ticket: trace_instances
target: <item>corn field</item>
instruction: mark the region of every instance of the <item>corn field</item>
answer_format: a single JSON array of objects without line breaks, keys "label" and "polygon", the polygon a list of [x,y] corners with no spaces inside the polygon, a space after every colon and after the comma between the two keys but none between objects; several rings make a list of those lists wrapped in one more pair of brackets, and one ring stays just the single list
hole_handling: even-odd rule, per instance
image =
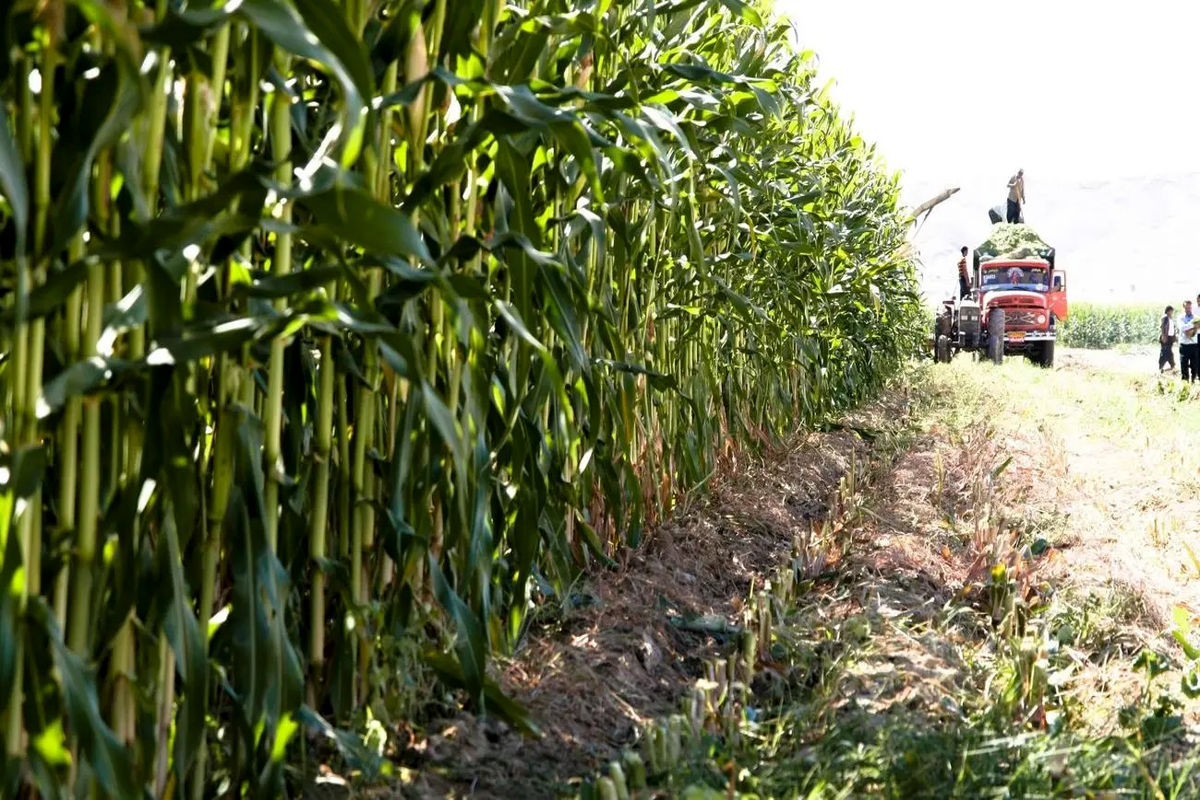
[{"label": "corn field", "polygon": [[816,82],[813,54],[796,51],[767,4],[730,0],[227,0],[13,0],[1,14],[0,103],[0,554],[0,691],[5,699],[3,797],[279,796],[307,737],[329,737],[349,759],[369,757],[353,729],[417,712],[404,698],[417,673],[435,676],[473,710],[530,724],[488,677],[488,657],[517,645],[531,608],[560,597],[580,570],[607,564],[738,452],[815,423],[869,395],[913,352],[922,328],[896,183]]},{"label": "corn field", "polygon": [[[1153,345],[1159,341],[1159,331],[1165,303],[1161,306],[1139,305],[1111,305],[1084,303],[1071,303],[1069,318],[1060,324],[1060,336],[1064,346],[1097,349],[1104,349],[1126,344],[1143,345]],[[1177,304],[1177,315],[1182,314],[1182,301]]]}]

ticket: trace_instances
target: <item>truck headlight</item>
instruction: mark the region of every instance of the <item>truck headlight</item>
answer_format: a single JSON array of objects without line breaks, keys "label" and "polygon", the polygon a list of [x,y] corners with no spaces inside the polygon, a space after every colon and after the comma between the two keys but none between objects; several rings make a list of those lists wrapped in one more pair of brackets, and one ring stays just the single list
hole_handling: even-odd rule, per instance
[{"label": "truck headlight", "polygon": [[1046,323],[1046,318],[1044,314],[1038,314],[1036,318],[1036,322],[1040,325]]}]

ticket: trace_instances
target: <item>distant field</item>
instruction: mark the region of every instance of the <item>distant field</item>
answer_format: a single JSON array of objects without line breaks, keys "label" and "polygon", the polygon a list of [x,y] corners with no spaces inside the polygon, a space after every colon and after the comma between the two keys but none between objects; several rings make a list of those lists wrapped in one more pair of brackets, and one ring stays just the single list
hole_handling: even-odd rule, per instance
[{"label": "distant field", "polygon": [[1163,305],[1129,304],[1100,304],[1076,302],[1070,304],[1068,319],[1059,326],[1059,340],[1063,346],[1071,347],[1101,349],[1124,345],[1155,344],[1158,340],[1159,325],[1163,309]]}]

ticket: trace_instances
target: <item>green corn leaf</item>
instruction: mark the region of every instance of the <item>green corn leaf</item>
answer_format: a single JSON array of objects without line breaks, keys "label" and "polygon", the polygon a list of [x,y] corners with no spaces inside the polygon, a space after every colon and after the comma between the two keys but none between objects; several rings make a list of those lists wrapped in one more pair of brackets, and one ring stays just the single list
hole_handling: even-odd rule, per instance
[{"label": "green corn leaf", "polygon": [[525,324],[516,311],[509,304],[502,301],[495,301],[495,308],[500,315],[524,341],[536,350],[541,351],[545,350],[544,346],[530,333]]},{"label": "green corn leaf", "polygon": [[3,560],[0,564],[0,687],[10,692],[16,675],[18,642],[25,639],[24,625],[19,613],[21,587],[17,585],[18,571],[23,568],[19,538],[10,535],[15,499],[10,486],[0,487],[0,550]]},{"label": "green corn leaf", "polygon": [[620,372],[646,376],[650,385],[657,389],[664,390],[678,390],[679,387],[675,377],[649,369],[641,365],[624,362],[619,362],[606,359],[594,359],[594,363],[601,365]]},{"label": "green corn leaf", "polygon": [[454,6],[454,13],[448,14],[442,34],[442,50],[448,54],[469,57],[474,51],[473,35],[477,24],[481,18],[486,0],[462,0]]},{"label": "green corn leaf", "polygon": [[61,720],[54,720],[39,733],[30,744],[47,767],[60,768],[68,766],[71,762],[71,757]]},{"label": "green corn leaf", "polygon": [[[521,234],[536,248],[540,240],[540,233],[533,211],[529,183],[530,165],[526,157],[505,141],[501,141],[497,161],[497,171],[508,191],[508,198],[513,207],[507,223],[511,230]],[[531,264],[523,252],[517,254],[509,266],[513,273],[514,304],[523,318],[530,318],[532,307]]]},{"label": "green corn leaf", "polygon": [[334,282],[344,273],[340,267],[321,267],[309,269],[280,276],[271,276],[258,279],[251,284],[240,284],[234,292],[250,297],[274,299],[297,297]]},{"label": "green corn leaf", "polygon": [[[485,680],[484,693],[487,709],[525,734],[539,738],[543,736],[541,729],[532,718],[526,709],[506,695],[490,678]],[[424,661],[433,668],[440,678],[451,685],[467,688],[471,685],[461,664],[441,653],[431,652],[425,654]]]},{"label": "green corn leaf", "polygon": [[465,455],[462,437],[456,421],[450,411],[431,385],[423,383],[421,387],[421,397],[424,404],[424,409],[429,420],[445,445],[454,453],[456,461],[461,462],[465,460]]},{"label": "green corn leaf", "polygon": [[93,164],[101,149],[109,146],[128,129],[129,123],[143,99],[143,88],[136,73],[118,71],[115,67],[103,72],[97,82],[106,81],[116,84],[112,91],[113,99],[106,104],[109,108],[107,115],[94,130],[94,134],[86,148],[67,172],[70,176],[68,185],[55,201],[54,224],[54,240],[50,248],[51,254],[61,251],[70,239],[76,235],[84,224],[88,213],[88,181]]},{"label": "green corn leaf", "polygon": [[520,84],[527,81],[545,51],[552,31],[543,19],[533,19],[528,26],[512,26],[501,35],[500,54],[496,57],[495,69],[504,82],[511,84]]},{"label": "green corn leaf", "polygon": [[144,325],[149,317],[144,291],[140,285],[135,287],[116,303],[106,309],[103,319],[103,328],[96,348],[101,352],[111,352],[114,344],[120,335]]},{"label": "green corn leaf", "polygon": [[[364,98],[370,96],[370,75],[361,49],[350,44],[351,37],[344,24],[324,26],[316,31],[310,30],[301,15],[289,5],[279,0],[245,0],[236,6],[237,12],[252,22],[258,29],[284,49],[327,67],[338,81],[345,97],[344,124],[340,134],[341,155],[338,162],[344,169],[351,166],[358,160],[367,116]],[[325,0],[302,0],[300,6],[304,14],[315,21],[329,20],[336,12]],[[337,57],[333,48],[343,51],[352,63],[348,66]],[[359,81],[369,87],[365,93],[359,87]],[[332,48],[326,42],[332,40]]]},{"label": "green corn leaf", "polygon": [[27,445],[17,448],[13,452],[0,455],[0,463],[8,469],[7,482],[0,489],[3,493],[11,493],[14,499],[26,499],[32,496],[41,488],[47,464],[47,449],[41,445]]},{"label": "green corn leaf", "polygon": [[378,775],[383,771],[383,761],[378,755],[367,748],[360,737],[351,732],[336,728],[328,722],[317,712],[305,705],[301,706],[297,714],[297,719],[310,730],[334,742],[339,752],[352,769],[360,770],[368,779]]},{"label": "green corn leaf", "polygon": [[205,713],[207,698],[207,664],[204,654],[204,643],[199,624],[191,607],[190,595],[182,571],[182,556],[173,514],[166,514],[164,524],[172,600],[165,627],[182,681],[183,696],[176,726],[174,746],[174,767],[178,779],[182,781],[188,773],[199,749],[204,747]]},{"label": "green corn leaf", "polygon": [[432,259],[419,232],[410,219],[398,211],[382,204],[360,189],[348,186],[338,186],[332,189],[303,198],[300,202],[314,214],[322,229],[345,241],[351,242],[377,254],[413,258],[427,264],[432,263]]},{"label": "green corn leaf", "polygon": [[149,364],[184,364],[226,352],[234,352],[243,346],[261,337],[267,336],[269,332],[281,330],[288,322],[287,318],[273,317],[245,317],[237,319],[224,320],[202,324],[184,331],[177,335],[164,337],[158,341],[146,358]]},{"label": "green corn leaf", "polygon": [[750,3],[745,2],[745,0],[718,0],[735,15],[753,25],[760,27],[764,25],[763,19]]},{"label": "green corn leaf", "polygon": [[105,722],[100,709],[95,676],[79,656],[69,650],[64,644],[51,611],[40,598],[31,598],[29,606],[29,619],[39,627],[50,644],[55,668],[60,680],[64,706],[73,737],[80,743],[80,748],[99,787],[111,797],[134,797],[139,795],[128,753]]},{"label": "green corn leaf", "polygon": [[29,219],[29,199],[24,168],[11,133],[7,110],[0,103],[0,189],[11,210],[15,232],[16,254],[19,261],[26,256]]},{"label": "green corn leaf", "polygon": [[486,630],[477,616],[448,583],[440,566],[431,554],[428,559],[429,573],[432,579],[434,595],[456,624],[455,649],[458,658],[458,666],[463,686],[469,693],[480,708],[485,708],[485,691],[486,677],[484,670],[488,647]]},{"label": "green corn leaf", "polygon": [[309,31],[313,33],[342,66],[361,98],[372,98],[375,93],[373,74],[362,40],[350,31],[344,10],[329,0],[295,0],[295,5]]},{"label": "green corn leaf", "polygon": [[1177,605],[1173,611],[1173,624],[1172,635],[1188,658],[1193,661],[1200,660],[1200,649],[1191,640],[1191,631],[1190,616],[1186,609]]},{"label": "green corn leaf", "polygon": [[111,386],[117,381],[137,371],[137,365],[123,360],[95,357],[88,360],[72,364],[46,383],[43,387],[37,410],[39,417],[44,417],[61,408],[69,398],[86,395],[102,387]]},{"label": "green corn leaf", "polygon": [[[121,10],[102,0],[72,0],[72,5],[114,45],[116,60],[124,74],[131,76],[138,75],[142,55],[135,20]],[[147,88],[139,84],[138,88],[139,94],[145,95]]]},{"label": "green corn leaf", "polygon": [[160,21],[144,28],[141,33],[141,40],[148,44],[166,45],[176,50],[184,50],[190,45],[204,38],[214,30],[228,21],[229,15],[224,7],[206,8],[186,8],[168,7]]},{"label": "green corn leaf", "polygon": [[387,24],[383,28],[374,47],[373,55],[383,63],[402,60],[406,53],[406,49],[411,37],[413,27],[420,23],[420,11],[424,0],[404,0],[399,7],[394,9]]},{"label": "green corn leaf", "polygon": [[582,532],[584,540],[592,553],[607,569],[617,569],[619,565],[615,560],[611,558],[596,532],[594,528],[585,521],[581,520],[576,520],[576,529]]}]

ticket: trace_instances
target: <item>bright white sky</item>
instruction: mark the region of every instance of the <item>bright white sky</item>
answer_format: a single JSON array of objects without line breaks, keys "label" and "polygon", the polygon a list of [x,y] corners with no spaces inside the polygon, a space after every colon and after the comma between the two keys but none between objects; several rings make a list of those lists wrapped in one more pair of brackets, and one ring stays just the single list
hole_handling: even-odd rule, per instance
[{"label": "bright white sky", "polygon": [[1200,69],[1200,4],[1187,0],[1141,0],[1137,2],[1066,0],[910,0],[904,3],[893,0],[776,0],[777,10],[793,19],[802,48],[816,50],[826,76],[836,79],[836,96],[856,117],[863,135],[879,144],[890,165],[927,180],[976,173],[998,175],[1001,183],[1020,165],[1034,183],[1043,178],[1090,179],[1148,175],[1200,169],[1200,105],[1196,101]]},{"label": "bright white sky", "polygon": [[1071,272],[1073,298],[1103,301],[1181,299],[1200,287],[1200,276],[1193,259],[1200,208],[1200,45],[1200,3],[1193,0],[1007,0],[774,0],[778,12],[792,18],[800,46],[817,52],[824,78],[834,78],[834,97],[855,119],[858,132],[877,145],[888,166],[903,173],[905,203],[913,206],[954,185],[963,191],[935,210],[915,240],[925,263],[923,282],[930,298],[954,287],[953,265],[960,244],[974,245],[987,237],[987,208],[1004,202],[1006,180],[1019,167],[1025,168],[1028,200],[1026,218],[1059,252],[1059,264]]}]

